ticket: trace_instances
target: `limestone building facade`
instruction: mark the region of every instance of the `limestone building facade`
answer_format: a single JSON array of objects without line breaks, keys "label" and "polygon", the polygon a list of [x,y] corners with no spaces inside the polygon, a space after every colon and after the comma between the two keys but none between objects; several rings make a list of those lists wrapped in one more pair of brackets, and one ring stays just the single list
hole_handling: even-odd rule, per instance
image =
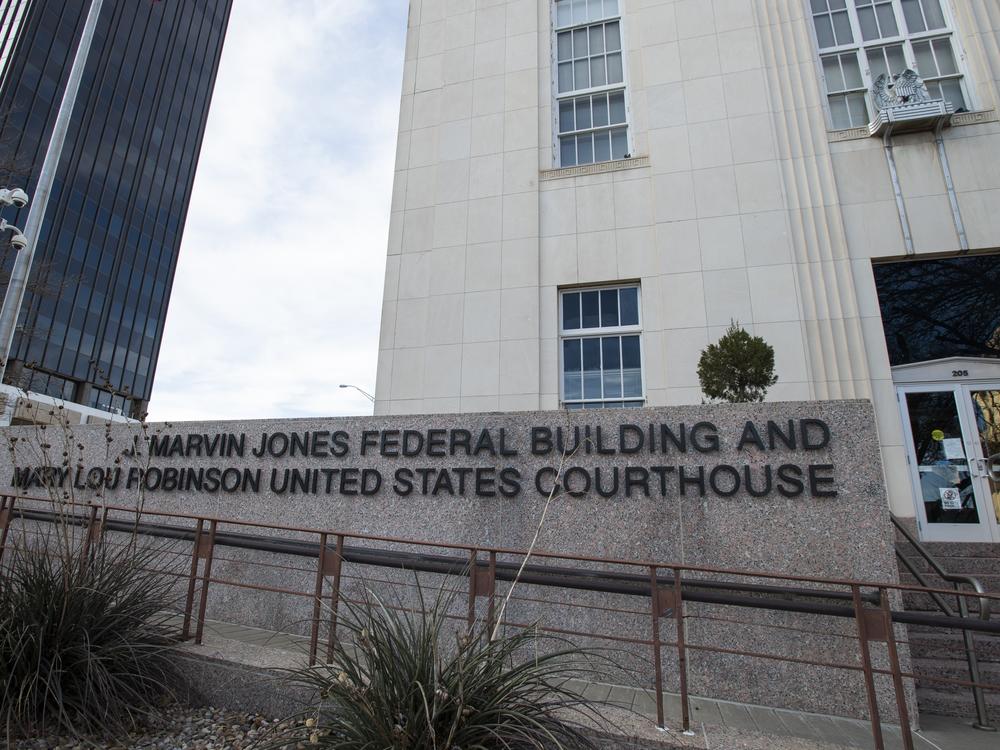
[{"label": "limestone building facade", "polygon": [[875,405],[891,510],[916,520],[925,539],[1000,542],[1000,148],[1000,4],[993,0],[410,0],[376,391],[376,414],[537,410],[700,403],[702,397],[696,370],[701,351],[735,321],[774,346],[779,378],[767,400],[871,399]]}]

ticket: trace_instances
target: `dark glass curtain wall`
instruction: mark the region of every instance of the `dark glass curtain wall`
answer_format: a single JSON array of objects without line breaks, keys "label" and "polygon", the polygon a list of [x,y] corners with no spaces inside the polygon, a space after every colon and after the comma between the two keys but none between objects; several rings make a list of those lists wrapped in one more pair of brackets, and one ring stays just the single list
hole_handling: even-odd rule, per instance
[{"label": "dark glass curtain wall", "polygon": [[[35,257],[32,284],[22,310],[7,380],[17,385],[101,408],[113,407],[137,415],[149,400],[182,231],[232,0],[105,0]],[[7,67],[0,96],[0,164],[9,182],[23,185],[32,194],[88,5],[85,0],[29,0]],[[13,220],[22,227],[28,213],[25,208]]]}]

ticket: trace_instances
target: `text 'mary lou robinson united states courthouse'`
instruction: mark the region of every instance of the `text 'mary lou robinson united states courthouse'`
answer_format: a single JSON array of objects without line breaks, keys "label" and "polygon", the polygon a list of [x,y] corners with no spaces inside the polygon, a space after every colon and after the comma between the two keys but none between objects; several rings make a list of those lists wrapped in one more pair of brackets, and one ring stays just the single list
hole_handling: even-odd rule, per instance
[{"label": "text 'mary lou robinson united states courthouse'", "polygon": [[779,378],[768,400],[872,399],[892,512],[916,520],[924,540],[1000,542],[1000,121],[1000,2],[985,0],[410,0],[376,394],[376,414],[541,410],[700,403],[696,364],[701,351],[735,320],[774,346]]}]

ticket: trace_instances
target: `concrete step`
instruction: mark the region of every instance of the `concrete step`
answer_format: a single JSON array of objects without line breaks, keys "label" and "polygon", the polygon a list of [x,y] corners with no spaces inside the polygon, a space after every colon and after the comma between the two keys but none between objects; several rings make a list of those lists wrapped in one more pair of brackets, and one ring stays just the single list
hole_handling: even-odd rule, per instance
[{"label": "concrete step", "polygon": [[[935,558],[989,558],[1000,559],[1000,544],[987,543],[933,542],[923,542],[921,543]],[[901,536],[897,534],[897,544],[904,553],[908,555],[908,549],[913,550],[910,544]]]},{"label": "concrete step", "polygon": [[[911,624],[907,628],[913,671],[916,675],[917,701],[921,714],[936,714],[967,719],[977,718],[972,688],[935,681],[931,678],[970,680],[962,632]],[[1000,544],[929,543],[924,545],[944,569],[953,574],[975,576],[989,592],[1000,591]],[[981,682],[1000,685],[1000,636],[976,633],[975,640]],[[926,560],[905,540],[897,539],[897,546],[917,570],[926,573],[926,583],[934,588],[951,589],[954,585],[939,577]],[[942,614],[938,604],[928,595],[914,592],[903,592],[903,604],[906,611]],[[1000,692],[984,691],[984,697],[993,715],[1000,716]],[[919,583],[900,561],[900,581],[907,584]],[[978,616],[979,607],[976,598],[965,598],[971,616]],[[957,613],[958,605],[956,596],[946,596],[945,600]],[[993,619],[1000,619],[1000,605],[994,605]]]},{"label": "concrete step", "polygon": [[[985,576],[981,572],[972,577],[976,578],[988,594],[1000,595],[1000,576]],[[955,585],[942,580],[936,576],[932,576],[926,579],[929,587],[933,589],[943,589],[946,591],[953,591]],[[923,584],[908,575],[904,571],[900,571],[899,582],[906,586],[923,586]],[[972,586],[962,586],[961,590],[964,591],[972,592]],[[1000,601],[992,608],[1000,610]]]},{"label": "concrete step", "polygon": [[[903,604],[906,611],[919,612],[926,612],[938,614],[943,614],[935,600],[928,594],[907,591],[903,593]],[[974,596],[965,597],[966,606],[971,614],[978,617],[979,607],[979,600]],[[957,613],[959,611],[958,596],[941,595],[947,604]],[[1000,618],[1000,601],[993,601],[991,605],[991,619]]]},{"label": "concrete step", "polygon": [[[937,635],[950,637],[957,643],[961,642],[962,638],[962,631],[955,628],[941,628],[928,625],[906,625],[907,634],[906,640],[911,641],[915,639],[919,640],[928,635]],[[996,634],[990,633],[974,633],[977,646],[981,643],[988,644],[995,641],[1000,638],[1000,633]],[[943,614],[940,611],[936,612],[930,612],[927,614]],[[986,645],[985,648],[990,649],[991,645]],[[991,623],[996,621],[991,618]]]},{"label": "concrete step", "polygon": [[[996,595],[1000,594],[1000,576],[985,576],[980,573],[974,576],[987,592],[985,593]],[[954,591],[954,585],[934,576],[926,579],[929,588],[948,591]],[[906,586],[924,586],[920,582],[900,572],[899,581]],[[972,593],[972,587],[963,585],[960,590]],[[1000,609],[1000,602],[997,602],[993,608]]]},{"label": "concrete step", "polygon": [[[959,632],[915,632],[911,629],[909,637],[910,655],[915,658],[942,659],[965,661],[965,649],[964,640]],[[981,634],[974,634],[977,659],[981,662],[1000,663],[1000,637]]]},{"label": "concrete step", "polygon": [[[966,692],[968,688],[961,686],[927,680],[922,677],[943,678],[957,680],[969,680],[968,665],[964,660],[953,659],[932,659],[921,658],[913,660],[913,672],[918,675],[917,684],[922,685],[945,692]],[[979,662],[980,682],[1000,686],[1000,663],[994,662]]]},{"label": "concrete step", "polygon": [[[939,563],[948,573],[964,575],[981,576],[1000,576],[1000,558],[974,557],[942,557],[937,559]],[[932,573],[933,569],[929,562],[914,552],[903,549],[902,552],[909,562],[919,571],[926,571],[936,577],[936,573]]]},{"label": "concrete step", "polygon": [[[965,693],[961,694],[948,692],[925,687],[917,687],[917,700],[920,712],[924,713],[970,719],[976,719],[976,709],[971,690],[966,689]],[[1000,696],[986,692],[984,697],[991,722],[994,726],[1000,725]]]},{"label": "concrete step", "polygon": [[[930,659],[913,659],[913,670],[917,674],[916,689],[918,707],[922,713],[930,713],[963,718],[976,718],[975,700],[971,687],[945,683],[926,678],[935,677],[959,680],[969,680],[968,665],[964,660]],[[1000,684],[1000,662],[984,663],[980,662],[980,682],[996,685]],[[1000,691],[984,690],[984,698],[988,710],[992,715],[1000,717]]]}]

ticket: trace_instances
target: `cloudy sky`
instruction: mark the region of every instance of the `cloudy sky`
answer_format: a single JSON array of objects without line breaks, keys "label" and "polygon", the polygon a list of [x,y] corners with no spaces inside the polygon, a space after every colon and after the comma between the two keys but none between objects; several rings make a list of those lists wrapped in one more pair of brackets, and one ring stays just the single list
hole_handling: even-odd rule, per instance
[{"label": "cloudy sky", "polygon": [[351,383],[373,392],[407,5],[406,0],[235,0],[180,254],[150,407],[150,420],[215,419],[372,413],[370,402],[355,391],[338,389],[338,383]]}]

